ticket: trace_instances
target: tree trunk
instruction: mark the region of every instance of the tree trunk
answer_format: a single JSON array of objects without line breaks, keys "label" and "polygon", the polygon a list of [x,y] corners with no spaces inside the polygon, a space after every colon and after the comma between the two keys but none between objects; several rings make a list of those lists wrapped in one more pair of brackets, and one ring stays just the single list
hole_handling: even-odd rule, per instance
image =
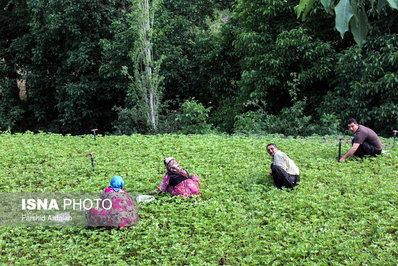
[{"label": "tree trunk", "polygon": [[158,100],[160,97],[159,87],[159,83],[162,78],[158,72],[160,61],[153,61],[152,42],[154,15],[155,10],[159,4],[157,0],[136,0],[137,8],[135,15],[137,22],[139,36],[136,42],[136,47],[134,60],[135,62],[135,88],[137,93],[139,93],[142,100],[142,104],[138,103],[143,116],[147,119],[147,124],[153,131],[157,131],[158,119]]},{"label": "tree trunk", "polygon": [[150,119],[153,129],[156,130],[157,128],[156,114],[155,105],[155,98],[153,85],[152,78],[152,69],[151,65],[152,63],[151,44],[150,36],[151,34],[151,30],[149,6],[149,0],[143,0],[144,10],[144,15],[145,13],[143,24],[144,25],[143,29],[144,43],[145,47],[144,48],[144,54],[145,58],[144,62],[147,76],[146,78],[148,94],[149,94],[149,111],[148,116]]}]

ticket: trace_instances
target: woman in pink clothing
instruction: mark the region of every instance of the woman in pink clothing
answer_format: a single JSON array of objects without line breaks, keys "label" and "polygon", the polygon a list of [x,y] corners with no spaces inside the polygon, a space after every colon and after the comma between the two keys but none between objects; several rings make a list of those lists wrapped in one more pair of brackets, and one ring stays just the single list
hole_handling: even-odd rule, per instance
[{"label": "woman in pink clothing", "polygon": [[109,187],[105,189],[101,195],[101,203],[99,204],[100,208],[98,209],[92,208],[86,212],[86,216],[89,226],[121,227],[128,227],[133,225],[137,222],[138,218],[138,214],[134,206],[133,200],[127,192],[123,190],[124,184],[122,177],[118,176],[114,176]]},{"label": "woman in pink clothing", "polygon": [[183,197],[190,197],[193,195],[199,195],[200,193],[199,189],[200,183],[199,177],[195,174],[189,175],[187,171],[183,168],[181,168],[177,160],[172,157],[168,157],[170,158],[166,158],[164,162],[167,172],[162,181],[162,182],[156,191],[151,192],[152,195],[158,191],[163,192],[167,191],[173,195],[179,195]]}]

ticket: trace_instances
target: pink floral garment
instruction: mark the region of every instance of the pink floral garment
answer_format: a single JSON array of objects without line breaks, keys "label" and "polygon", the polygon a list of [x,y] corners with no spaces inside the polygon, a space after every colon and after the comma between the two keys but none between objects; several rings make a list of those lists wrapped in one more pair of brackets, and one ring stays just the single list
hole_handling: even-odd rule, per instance
[{"label": "pink floral garment", "polygon": [[190,197],[193,195],[199,195],[200,193],[199,189],[200,185],[200,181],[198,175],[195,174],[191,175],[191,179],[187,179],[183,181],[174,187],[169,185],[169,176],[166,174],[163,179],[162,182],[158,188],[159,191],[163,192],[167,191],[173,195],[179,195],[183,197]]},{"label": "pink floral garment", "polygon": [[[133,225],[137,222],[138,218],[138,214],[134,206],[133,201],[127,192],[121,189],[117,192],[112,188],[106,188],[101,195],[101,201],[98,209],[92,208],[86,212],[86,216],[89,226],[95,226],[118,227],[128,227]],[[112,206],[109,210],[109,201],[103,201],[108,198],[112,203]]]}]

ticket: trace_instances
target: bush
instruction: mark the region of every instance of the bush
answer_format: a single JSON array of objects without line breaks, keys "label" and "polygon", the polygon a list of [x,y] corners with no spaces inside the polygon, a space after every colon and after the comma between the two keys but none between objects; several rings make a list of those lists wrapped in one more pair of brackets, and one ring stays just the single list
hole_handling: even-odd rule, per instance
[{"label": "bush", "polygon": [[249,111],[245,113],[236,116],[236,121],[234,125],[234,133],[253,134],[264,133],[266,130],[266,125],[265,121],[264,121],[267,116],[262,112],[258,110],[259,111]]},{"label": "bush", "polygon": [[193,99],[185,101],[182,105],[182,113],[176,115],[176,121],[180,123],[181,127],[181,132],[185,134],[203,134],[212,132],[212,125],[207,122],[209,114],[211,107],[206,108],[199,102]]},{"label": "bush", "polygon": [[148,128],[145,120],[137,108],[124,108],[116,106],[112,109],[118,113],[118,119],[112,123],[114,131],[114,134],[119,135],[124,135],[122,134],[130,135],[136,133],[144,133],[148,131]]},{"label": "bush", "polygon": [[313,134],[310,130],[309,123],[311,116],[305,116],[303,112],[305,105],[305,101],[296,101],[291,108],[283,108],[278,115],[267,114],[261,110],[257,110],[256,112],[250,111],[236,117],[237,120],[234,127],[235,133],[254,133],[273,134],[275,133],[295,136],[302,135],[300,136]]},{"label": "bush", "polygon": [[319,119],[313,119],[312,116],[308,116],[304,115],[305,100],[301,101],[296,101],[292,107],[282,109],[278,115],[268,114],[261,110],[247,112],[236,116],[236,121],[234,125],[234,133],[253,134],[279,134],[295,136],[308,136],[313,134],[320,135],[337,135],[341,133],[341,120],[333,113],[323,113]]},{"label": "bush", "polygon": [[309,131],[318,135],[336,135],[341,134],[342,131],[340,125],[341,125],[341,121],[334,113],[328,114],[330,113],[323,113],[319,120],[319,123],[314,123],[310,125],[309,130]]}]

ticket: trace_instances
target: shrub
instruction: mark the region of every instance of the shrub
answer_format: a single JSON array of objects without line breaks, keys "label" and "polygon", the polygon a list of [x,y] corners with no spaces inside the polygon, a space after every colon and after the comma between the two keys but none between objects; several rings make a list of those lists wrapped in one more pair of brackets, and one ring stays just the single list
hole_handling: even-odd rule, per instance
[{"label": "shrub", "polygon": [[148,128],[146,122],[137,108],[124,108],[116,106],[112,109],[118,113],[118,119],[112,123],[114,131],[114,134],[119,135],[124,135],[122,134],[130,135],[136,133],[143,133],[147,132]]},{"label": "shrub", "polygon": [[182,105],[182,110],[181,114],[177,114],[176,121],[180,123],[181,127],[181,132],[185,134],[197,134],[212,133],[212,125],[207,122],[209,114],[211,107],[206,108],[199,102],[193,99],[185,101]]},{"label": "shrub", "polygon": [[236,133],[255,133],[272,134],[276,133],[280,134],[296,136],[301,135],[308,135],[312,133],[309,129],[309,123],[311,119],[311,116],[305,116],[303,112],[305,105],[305,101],[296,101],[291,108],[283,108],[279,114],[275,115],[271,114],[267,114],[261,110],[257,110],[256,112],[250,111],[236,117],[237,120],[234,127]]}]

